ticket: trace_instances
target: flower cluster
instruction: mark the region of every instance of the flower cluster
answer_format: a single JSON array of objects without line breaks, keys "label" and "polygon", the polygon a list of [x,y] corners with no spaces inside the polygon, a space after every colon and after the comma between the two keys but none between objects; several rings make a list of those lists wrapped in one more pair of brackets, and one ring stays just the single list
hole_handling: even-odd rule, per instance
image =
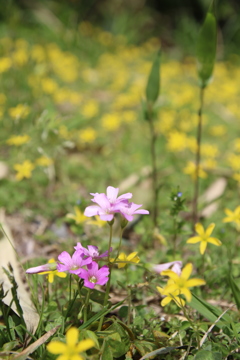
[{"label": "flower cluster", "polygon": [[64,251],[58,256],[58,262],[54,264],[48,264],[28,269],[27,269],[26,273],[30,274],[48,272],[53,272],[57,270],[57,273],[66,272],[77,275],[80,278],[84,280],[84,286],[93,289],[97,285],[103,285],[107,283],[108,279],[109,271],[109,267],[105,265],[100,268],[96,261],[108,256],[108,251],[100,255],[97,247],[91,245],[86,248],[83,247],[80,242],[79,242],[75,248],[75,251],[72,256],[68,252]]},{"label": "flower cluster", "polygon": [[143,205],[138,205],[132,202],[127,201],[132,197],[132,193],[127,193],[122,195],[118,197],[119,189],[109,186],[107,189],[106,193],[90,193],[93,197],[92,201],[98,205],[94,205],[88,206],[85,210],[84,215],[88,217],[99,215],[100,219],[106,221],[112,221],[115,213],[119,213],[128,221],[133,221],[133,214],[149,214],[149,211],[142,209],[138,209]]},{"label": "flower cluster", "polygon": [[161,275],[169,277],[167,284],[164,288],[158,286],[157,289],[162,296],[165,298],[161,301],[161,305],[164,306],[171,302],[172,300],[180,307],[184,306],[185,302],[181,295],[185,297],[188,302],[190,302],[192,298],[192,295],[189,289],[192,287],[205,285],[205,281],[199,278],[195,278],[189,279],[191,275],[193,267],[191,263],[188,263],[182,270],[181,274],[177,274],[174,270],[165,270],[161,272]]}]

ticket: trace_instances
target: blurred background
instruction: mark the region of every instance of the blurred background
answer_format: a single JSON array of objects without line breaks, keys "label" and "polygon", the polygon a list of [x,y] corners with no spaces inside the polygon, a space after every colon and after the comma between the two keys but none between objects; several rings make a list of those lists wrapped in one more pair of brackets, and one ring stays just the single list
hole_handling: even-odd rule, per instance
[{"label": "blurred background", "polygon": [[[6,0],[1,2],[0,17],[1,24],[6,24],[13,32],[18,30],[20,25],[38,31],[42,26],[50,28],[53,32],[65,29],[77,29],[80,23],[86,21],[116,35],[126,35],[129,43],[141,44],[151,37],[156,37],[161,38],[162,47],[170,51],[174,51],[176,55],[192,55],[195,49],[193,45],[200,25],[203,21],[205,15],[210,3],[209,0],[115,0],[61,0],[55,1],[43,0],[39,1],[19,0]],[[216,14],[219,25],[219,34],[218,39],[220,46],[219,51],[225,56],[231,53],[239,54],[240,48],[240,2],[237,0],[219,0],[215,2]],[[181,47],[181,51],[177,52],[177,47]]]}]

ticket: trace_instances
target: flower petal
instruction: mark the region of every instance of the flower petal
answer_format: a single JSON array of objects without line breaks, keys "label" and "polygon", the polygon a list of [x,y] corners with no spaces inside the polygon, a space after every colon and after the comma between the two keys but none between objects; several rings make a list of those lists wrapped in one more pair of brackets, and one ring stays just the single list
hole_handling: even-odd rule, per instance
[{"label": "flower petal", "polygon": [[187,243],[189,243],[193,244],[198,242],[202,240],[200,236],[196,236],[189,238],[187,241]]},{"label": "flower petal", "polygon": [[192,298],[192,296],[190,290],[187,288],[182,288],[181,290],[181,294],[183,294],[186,298],[187,301],[190,302]]},{"label": "flower petal", "polygon": [[78,341],[78,337],[79,333],[78,329],[74,327],[73,327],[69,329],[66,334],[66,341],[68,346],[74,346],[76,345]]},{"label": "flower petal", "polygon": [[77,349],[79,352],[83,352],[91,348],[95,345],[95,342],[91,339],[87,339],[80,341],[81,342],[77,345]]},{"label": "flower petal", "polygon": [[215,227],[215,223],[211,223],[206,230],[206,235],[208,238],[211,234]]},{"label": "flower petal", "polygon": [[163,306],[165,306],[173,300],[172,298],[167,296],[167,297],[164,298],[161,302],[161,306],[165,307]]},{"label": "flower petal", "polygon": [[47,349],[50,353],[55,354],[60,354],[66,351],[67,347],[67,345],[59,341],[54,341],[50,342],[47,346]]},{"label": "flower petal", "polygon": [[109,203],[114,203],[116,201],[119,190],[119,188],[115,188],[111,186],[108,186],[106,191],[108,200],[111,202]]},{"label": "flower petal", "polygon": [[85,216],[89,217],[98,215],[99,211],[101,208],[99,206],[95,205],[90,205],[92,206],[89,206],[85,209],[84,214]]},{"label": "flower petal", "polygon": [[207,283],[202,279],[197,278],[193,278],[189,280],[186,283],[186,287],[192,287],[205,285]]},{"label": "flower petal", "polygon": [[175,281],[178,281],[179,280],[179,276],[174,272],[171,270],[167,270],[163,271],[159,274],[163,276],[168,276]]},{"label": "flower petal", "polygon": [[201,223],[196,223],[195,226],[195,230],[202,238],[205,234],[205,232],[203,227]]},{"label": "flower petal", "polygon": [[188,280],[192,272],[192,267],[193,267],[191,263],[188,263],[183,269],[181,274],[181,278],[185,280]]},{"label": "flower petal", "polygon": [[207,245],[207,241],[202,241],[200,245],[200,252],[202,256],[205,252]]},{"label": "flower petal", "polygon": [[218,246],[222,245],[222,242],[218,239],[213,237],[209,237],[207,241],[210,243],[214,244],[214,245]]}]

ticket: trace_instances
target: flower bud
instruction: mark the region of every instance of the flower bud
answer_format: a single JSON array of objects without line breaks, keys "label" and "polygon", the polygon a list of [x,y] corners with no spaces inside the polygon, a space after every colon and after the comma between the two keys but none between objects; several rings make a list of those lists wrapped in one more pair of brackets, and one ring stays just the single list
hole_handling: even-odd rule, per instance
[{"label": "flower bud", "polygon": [[52,271],[57,270],[57,264],[55,261],[54,263],[50,263],[42,265],[35,267],[30,268],[26,270],[26,273],[29,274],[35,274],[44,272],[48,271]]}]

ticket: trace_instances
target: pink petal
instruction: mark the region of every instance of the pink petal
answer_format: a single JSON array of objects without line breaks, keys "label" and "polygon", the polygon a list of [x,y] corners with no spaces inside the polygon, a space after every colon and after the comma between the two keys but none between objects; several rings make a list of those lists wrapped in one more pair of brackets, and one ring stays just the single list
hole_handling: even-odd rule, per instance
[{"label": "pink petal", "polygon": [[118,188],[115,188],[111,186],[108,186],[107,189],[107,197],[110,202],[110,203],[114,203],[116,201],[119,190]]}]

